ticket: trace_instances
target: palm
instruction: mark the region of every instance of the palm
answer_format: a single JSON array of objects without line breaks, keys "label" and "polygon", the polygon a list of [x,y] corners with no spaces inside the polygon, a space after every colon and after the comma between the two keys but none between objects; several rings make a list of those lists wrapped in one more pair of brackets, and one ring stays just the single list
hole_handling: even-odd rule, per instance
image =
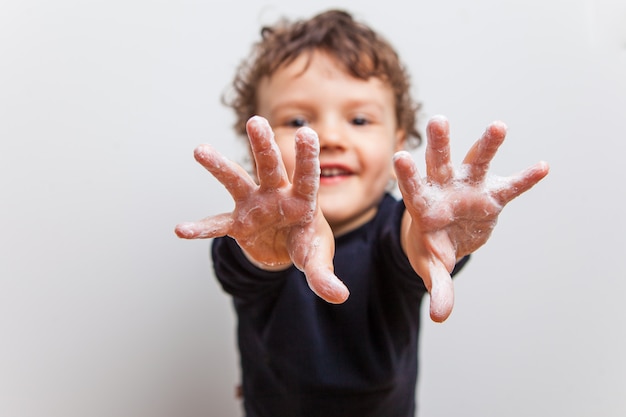
[{"label": "palm", "polygon": [[176,228],[177,236],[190,239],[218,237],[228,235],[234,238],[251,260],[264,267],[271,268],[293,264],[304,272],[313,291],[329,302],[344,302],[349,292],[333,273],[332,260],[334,253],[334,240],[329,226],[317,206],[317,192],[319,185],[319,145],[316,134],[306,127],[296,132],[296,165],[292,182],[288,177],[269,124],[261,117],[253,117],[248,123],[248,134],[257,169],[259,185],[239,166],[229,161],[208,145],[197,147],[194,157],[221,182],[230,193],[235,203],[233,212],[209,217],[198,222],[180,224]]},{"label": "palm", "polygon": [[435,118],[428,125],[428,143],[426,153],[427,178],[421,178],[410,156],[405,151],[396,155],[394,168],[398,177],[398,183],[410,217],[405,243],[405,249],[413,267],[423,279],[431,294],[431,317],[437,321],[444,321],[451,312],[453,301],[453,292],[450,274],[457,259],[473,252],[486,242],[496,224],[499,213],[506,204],[533,186],[549,172],[546,163],[539,163],[514,176],[505,178],[488,175],[489,165],[505,136],[506,127],[498,122],[492,124],[466,155],[460,170],[455,170],[450,160],[449,129],[447,121],[441,118]]}]

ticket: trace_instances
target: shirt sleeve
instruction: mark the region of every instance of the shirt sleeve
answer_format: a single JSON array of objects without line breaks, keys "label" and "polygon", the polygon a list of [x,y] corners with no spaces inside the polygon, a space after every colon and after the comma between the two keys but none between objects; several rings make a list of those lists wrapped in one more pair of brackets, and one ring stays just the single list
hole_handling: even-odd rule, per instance
[{"label": "shirt sleeve", "polygon": [[215,274],[224,291],[231,295],[236,299],[243,300],[279,292],[293,266],[283,271],[267,271],[257,267],[248,260],[235,240],[229,237],[223,237],[212,240],[211,252]]}]

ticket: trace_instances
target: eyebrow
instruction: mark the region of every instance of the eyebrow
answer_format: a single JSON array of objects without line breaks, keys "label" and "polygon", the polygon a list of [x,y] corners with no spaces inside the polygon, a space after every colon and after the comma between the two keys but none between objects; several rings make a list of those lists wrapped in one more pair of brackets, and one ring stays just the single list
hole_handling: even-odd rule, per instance
[{"label": "eyebrow", "polygon": [[[301,99],[289,99],[282,101],[276,103],[269,108],[270,112],[275,112],[287,108],[293,108],[306,110],[307,109],[313,107],[310,103],[308,99],[305,98]],[[384,111],[386,107],[384,104],[365,98],[356,98],[350,99],[341,102],[341,107],[346,108],[361,107],[372,108],[378,111]]]}]

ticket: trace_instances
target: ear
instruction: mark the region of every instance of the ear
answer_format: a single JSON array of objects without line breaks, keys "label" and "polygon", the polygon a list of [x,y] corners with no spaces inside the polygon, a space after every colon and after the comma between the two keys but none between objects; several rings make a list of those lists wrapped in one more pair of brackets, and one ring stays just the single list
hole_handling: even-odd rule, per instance
[{"label": "ear", "polygon": [[[406,140],[407,137],[405,131],[401,129],[396,130],[394,138],[395,138],[394,152],[399,152],[397,151],[405,150]],[[396,188],[397,178],[392,163],[390,175],[390,180],[386,190],[389,192],[391,192]]]},{"label": "ear", "polygon": [[406,133],[404,129],[397,129],[395,133],[395,152],[397,152],[405,149],[406,141],[407,137]]}]

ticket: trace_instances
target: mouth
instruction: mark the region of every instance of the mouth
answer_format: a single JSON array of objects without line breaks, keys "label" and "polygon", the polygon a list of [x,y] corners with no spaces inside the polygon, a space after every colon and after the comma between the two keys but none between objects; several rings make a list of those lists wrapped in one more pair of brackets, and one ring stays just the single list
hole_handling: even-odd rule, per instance
[{"label": "mouth", "polygon": [[351,175],[351,172],[349,170],[339,167],[322,167],[321,170],[321,174],[320,174],[322,178],[327,177],[325,178],[340,176],[344,176]]},{"label": "mouth", "polygon": [[350,176],[354,175],[353,171],[345,167],[340,166],[336,165],[329,165],[327,166],[321,166],[320,173],[320,181],[325,183],[338,181],[346,178]]}]

